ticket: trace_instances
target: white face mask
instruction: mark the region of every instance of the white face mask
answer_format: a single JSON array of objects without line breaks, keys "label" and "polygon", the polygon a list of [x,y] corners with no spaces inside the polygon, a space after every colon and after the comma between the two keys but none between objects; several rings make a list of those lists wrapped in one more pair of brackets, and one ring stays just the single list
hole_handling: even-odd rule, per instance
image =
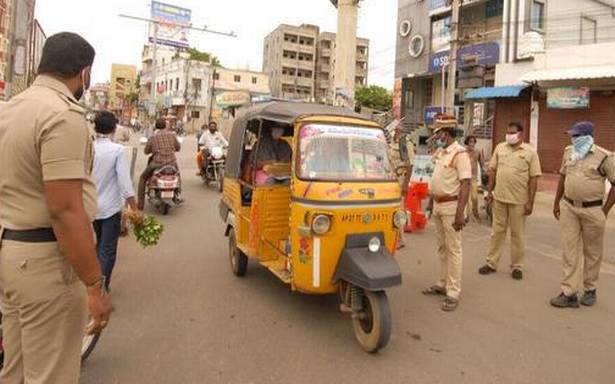
[{"label": "white face mask", "polygon": [[272,130],[272,135],[273,139],[277,140],[280,139],[283,135],[285,130],[278,128]]},{"label": "white face mask", "polygon": [[520,134],[518,133],[514,134],[507,134],[506,137],[506,142],[510,145],[516,145],[520,140]]}]

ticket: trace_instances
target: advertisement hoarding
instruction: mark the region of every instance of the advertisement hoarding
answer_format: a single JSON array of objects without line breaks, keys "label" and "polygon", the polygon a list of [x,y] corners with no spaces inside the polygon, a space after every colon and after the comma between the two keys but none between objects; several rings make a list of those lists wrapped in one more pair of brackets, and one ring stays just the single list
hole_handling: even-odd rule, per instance
[{"label": "advertisement hoarding", "polygon": [[[462,65],[471,57],[476,58],[476,64],[480,66],[493,66],[499,63],[500,51],[499,43],[494,42],[485,43],[465,46],[458,50],[458,56],[459,60]],[[450,51],[447,50],[430,55],[429,66],[428,70],[431,73],[441,72],[443,66],[447,65],[449,62]]]},{"label": "advertisement hoarding", "polygon": [[[191,23],[191,10],[164,3],[153,1],[151,7],[151,18],[158,22],[158,29],[156,35],[158,44],[164,45],[177,48],[188,48],[189,27]],[[154,42],[154,24],[150,28],[150,34],[149,41]]]},{"label": "advertisement hoarding", "polygon": [[588,87],[574,87],[561,87],[551,88],[547,90],[547,107],[551,109],[584,109],[589,108],[590,102],[590,91]]},{"label": "advertisement hoarding", "polygon": [[439,52],[450,49],[451,29],[450,25],[451,23],[451,17],[449,16],[432,22],[432,31],[431,48],[431,52]]}]

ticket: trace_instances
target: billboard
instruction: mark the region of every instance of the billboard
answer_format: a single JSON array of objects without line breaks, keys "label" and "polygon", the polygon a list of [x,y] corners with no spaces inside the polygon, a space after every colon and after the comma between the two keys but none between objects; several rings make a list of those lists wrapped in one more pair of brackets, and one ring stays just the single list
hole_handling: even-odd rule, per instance
[{"label": "billboard", "polygon": [[[152,1],[151,10],[151,18],[158,22],[157,39],[158,44],[164,45],[176,48],[188,48],[189,27],[191,23],[191,10],[155,1]],[[154,42],[154,27],[153,23],[150,28],[150,34],[149,41]]]},{"label": "billboard", "polygon": [[590,89],[587,87],[559,87],[555,88],[551,88],[547,90],[547,107],[551,109],[585,109],[589,108],[590,102]]}]

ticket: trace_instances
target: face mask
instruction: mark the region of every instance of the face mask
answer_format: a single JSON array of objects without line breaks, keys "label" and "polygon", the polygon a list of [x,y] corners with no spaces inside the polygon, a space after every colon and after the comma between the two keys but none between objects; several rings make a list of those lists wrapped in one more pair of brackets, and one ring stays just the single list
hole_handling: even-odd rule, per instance
[{"label": "face mask", "polygon": [[506,140],[507,144],[512,145],[516,145],[520,140],[520,136],[517,132],[516,134],[507,134],[506,136]]},{"label": "face mask", "polygon": [[284,132],[283,129],[275,129],[273,130],[272,131],[272,135],[273,139],[277,140],[281,138],[282,137]]},{"label": "face mask", "polygon": [[594,139],[593,136],[587,135],[586,136],[572,137],[573,151],[573,155],[572,153],[573,160],[579,160],[584,158],[589,152],[594,143]]},{"label": "face mask", "polygon": [[445,148],[447,143],[446,142],[446,141],[441,138],[438,138],[435,142],[436,147],[439,148]]},{"label": "face mask", "polygon": [[85,90],[89,89],[90,85],[90,77],[88,71],[89,70],[84,69],[81,73],[82,84],[80,89],[75,93],[74,94],[75,99],[77,100],[81,100],[85,92]]}]

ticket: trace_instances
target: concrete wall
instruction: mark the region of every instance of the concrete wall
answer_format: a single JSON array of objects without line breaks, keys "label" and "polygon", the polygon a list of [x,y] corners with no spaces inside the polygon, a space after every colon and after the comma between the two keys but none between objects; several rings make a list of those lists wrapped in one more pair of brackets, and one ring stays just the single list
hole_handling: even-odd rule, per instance
[{"label": "concrete wall", "polygon": [[[582,16],[586,18],[584,32],[586,38],[590,31],[593,37],[593,28],[586,28],[593,24],[587,20],[595,20],[596,43],[609,42],[615,42],[615,10],[593,0],[552,0],[547,3],[547,31],[546,49],[579,45],[581,37]],[[615,2],[610,2],[615,8]]]},{"label": "concrete wall", "polygon": [[[396,54],[395,77],[400,78],[413,74],[423,73],[427,72],[429,55],[429,44],[431,32],[431,20],[428,16],[429,12],[429,1],[405,0],[398,0],[398,13],[396,33],[397,37]],[[411,38],[418,34],[424,38],[425,44],[425,48],[423,53],[420,57],[416,58],[411,57],[408,49]],[[399,27],[403,20],[409,20],[412,24],[412,30],[407,37],[400,36]]]}]

